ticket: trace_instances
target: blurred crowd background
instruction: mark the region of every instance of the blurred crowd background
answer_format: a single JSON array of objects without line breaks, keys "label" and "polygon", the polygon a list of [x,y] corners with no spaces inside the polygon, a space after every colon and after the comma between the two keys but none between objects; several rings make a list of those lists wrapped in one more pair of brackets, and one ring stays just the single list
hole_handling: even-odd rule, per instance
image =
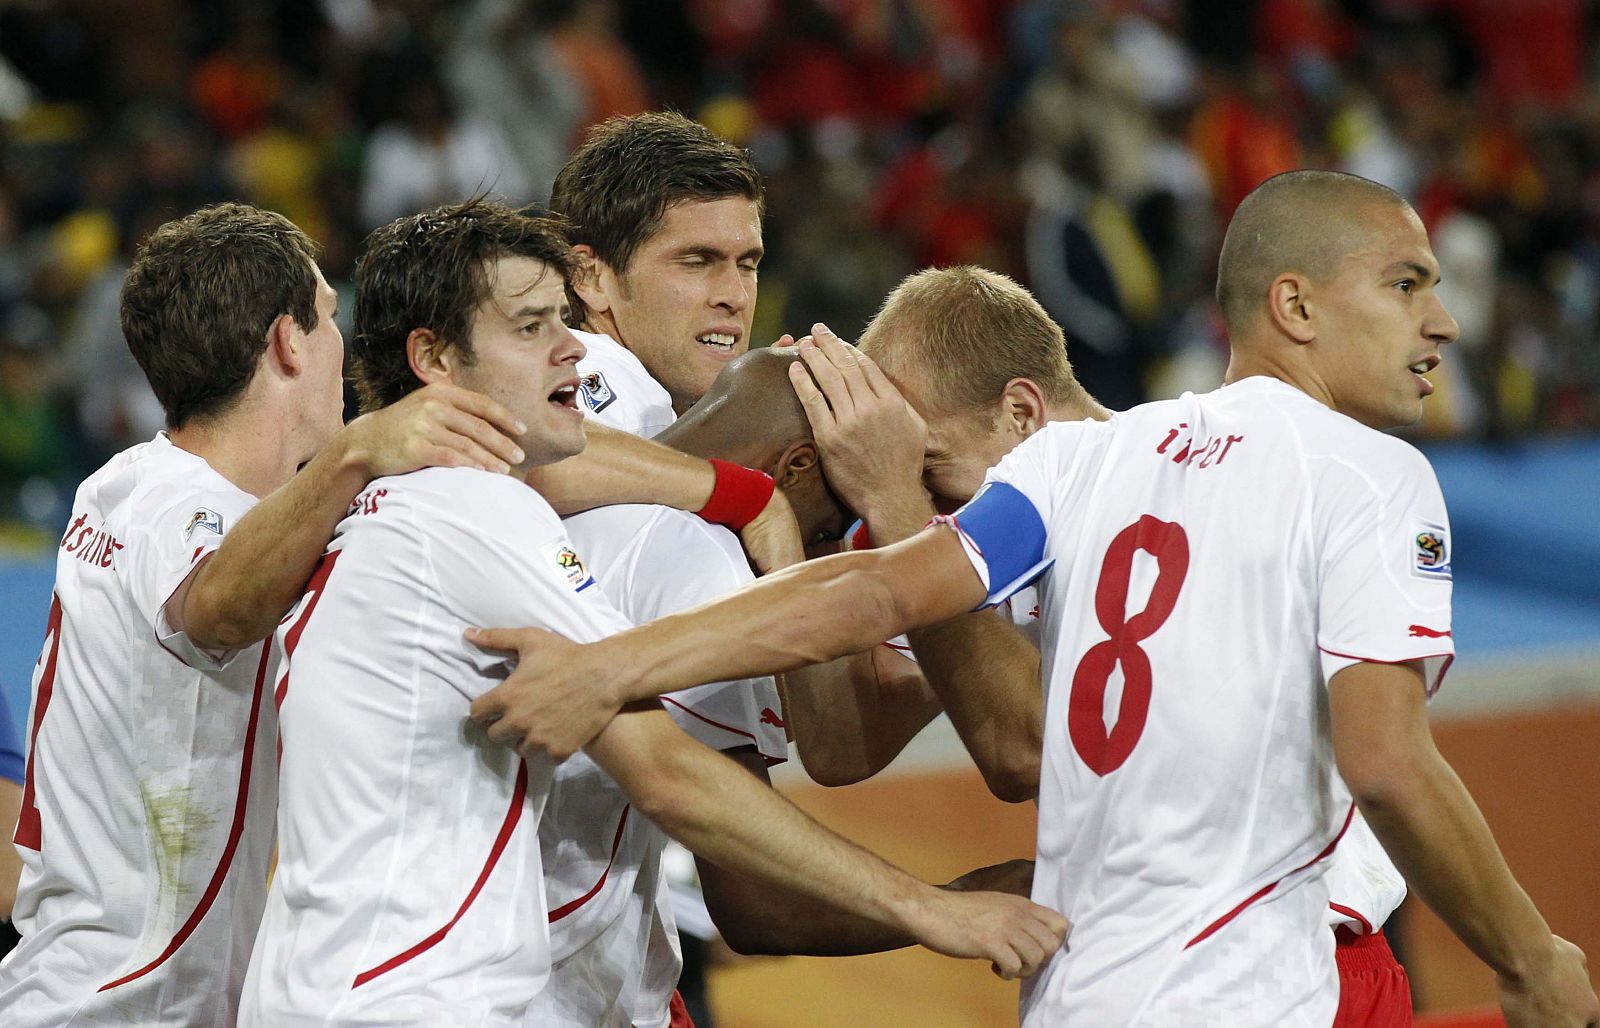
[{"label": "blurred crowd background", "polygon": [[1066,329],[1072,358],[1089,388],[1112,408],[1219,382],[1227,350],[1210,292],[1221,229],[1239,199],[1267,175],[1299,166],[1343,168],[1389,184],[1410,198],[1428,225],[1445,274],[1445,299],[1462,328],[1420,434],[1496,441],[1600,429],[1600,99],[1595,4],[1576,0],[410,0],[0,0],[0,521],[13,544],[55,537],[75,483],[112,453],[155,433],[162,418],[119,334],[119,288],[132,251],[151,227],[209,201],[237,197],[284,212],[324,245],[326,275],[346,291],[366,231],[414,209],[488,189],[517,202],[538,202],[584,128],[606,117],[670,105],[750,148],[770,187],[756,343],[823,321],[853,336],[902,274],[928,264],[981,263],[1026,283]]}]

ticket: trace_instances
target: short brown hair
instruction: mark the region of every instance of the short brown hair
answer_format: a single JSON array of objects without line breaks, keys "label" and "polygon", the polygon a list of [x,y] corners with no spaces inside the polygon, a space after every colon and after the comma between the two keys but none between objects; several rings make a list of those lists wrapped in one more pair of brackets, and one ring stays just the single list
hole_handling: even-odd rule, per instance
[{"label": "short brown hair", "polygon": [[267,332],[278,317],[287,313],[305,332],[317,327],[315,262],[319,247],[283,216],[242,203],[226,203],[203,208],[157,227],[138,249],[122,289],[120,316],[124,338],[164,410],[168,427],[178,429],[193,419],[218,415],[237,401],[252,380],[267,345]]},{"label": "short brown hair", "polygon": [[955,414],[992,406],[1012,379],[1024,378],[1037,383],[1052,402],[1071,403],[1086,395],[1072,372],[1062,331],[1029,292],[1007,276],[980,267],[960,266],[919,271],[907,277],[891,292],[859,340],[859,346],[893,378],[908,373],[925,381],[932,395],[923,398],[934,409]]},{"label": "short brown hair", "polygon": [[1281,273],[1298,272],[1318,281],[1335,272],[1344,257],[1360,249],[1369,224],[1360,214],[1375,207],[1410,206],[1400,194],[1386,186],[1353,174],[1320,170],[1297,170],[1272,176],[1241,200],[1227,228],[1218,261],[1216,297],[1229,328],[1236,329],[1267,306],[1270,283]]},{"label": "short brown hair", "polygon": [[470,332],[474,314],[491,292],[489,269],[500,257],[515,256],[539,260],[570,283],[573,257],[556,221],[481,198],[436,208],[383,225],[369,233],[356,270],[356,293],[352,353],[352,373],[364,413],[396,402],[420,386],[407,357],[406,341],[413,329],[426,328],[472,361]]},{"label": "short brown hair", "polygon": [[617,274],[624,274],[639,247],[658,230],[669,208],[682,202],[744,197],[763,209],[764,185],[747,152],[720,138],[703,126],[673,111],[612,118],[593,128],[585,140],[556,177],[549,206],[566,221],[569,240],[575,245],[586,245]]}]

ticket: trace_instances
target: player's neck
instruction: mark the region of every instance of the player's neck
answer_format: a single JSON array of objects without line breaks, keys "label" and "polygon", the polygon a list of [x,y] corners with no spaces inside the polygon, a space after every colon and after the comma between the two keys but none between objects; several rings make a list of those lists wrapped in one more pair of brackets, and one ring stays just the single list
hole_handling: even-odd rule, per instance
[{"label": "player's neck", "polygon": [[174,445],[203,459],[215,471],[241,490],[259,498],[264,497],[283,485],[293,476],[301,461],[298,447],[293,445],[292,432],[281,418],[266,419],[252,414],[242,406],[218,417],[192,421],[177,429],[169,430],[168,437]]},{"label": "player's neck", "polygon": [[1322,377],[1311,363],[1301,359],[1300,350],[1286,350],[1281,347],[1241,347],[1235,344],[1223,384],[1231,384],[1250,377],[1270,377],[1283,382],[1301,391],[1331,409],[1336,409],[1331,394]]},{"label": "player's neck", "polygon": [[608,336],[626,349],[628,348],[620,333],[610,312],[590,310],[579,327],[583,331]]}]

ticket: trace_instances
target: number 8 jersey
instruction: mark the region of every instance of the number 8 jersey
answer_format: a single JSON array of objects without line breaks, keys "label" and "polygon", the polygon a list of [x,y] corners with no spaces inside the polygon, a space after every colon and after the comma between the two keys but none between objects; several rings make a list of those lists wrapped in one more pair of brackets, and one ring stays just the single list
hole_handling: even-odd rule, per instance
[{"label": "number 8 jersey", "polygon": [[1276,379],[1250,378],[1211,393],[1144,405],[1103,422],[1054,423],[1015,449],[952,521],[994,602],[1039,578],[1046,718],[1034,900],[1063,912],[1074,924],[1067,945],[1023,991],[1023,1024],[1328,1026],[1338,1003],[1323,870],[1351,816],[1352,803],[1335,777],[1325,687],[1330,676],[1351,663],[1423,660],[1430,694],[1451,658],[1449,533],[1442,498],[1427,460],[1406,443],[1362,426]]}]

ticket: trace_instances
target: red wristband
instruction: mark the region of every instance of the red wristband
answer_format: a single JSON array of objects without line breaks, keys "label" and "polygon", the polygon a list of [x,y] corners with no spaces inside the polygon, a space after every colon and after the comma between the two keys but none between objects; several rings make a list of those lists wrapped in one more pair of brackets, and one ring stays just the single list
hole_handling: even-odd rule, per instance
[{"label": "red wristband", "polygon": [[715,474],[715,483],[710,497],[704,507],[694,513],[711,523],[724,525],[736,531],[741,530],[758,516],[770,501],[775,488],[774,480],[767,474],[726,461],[711,459]]}]

